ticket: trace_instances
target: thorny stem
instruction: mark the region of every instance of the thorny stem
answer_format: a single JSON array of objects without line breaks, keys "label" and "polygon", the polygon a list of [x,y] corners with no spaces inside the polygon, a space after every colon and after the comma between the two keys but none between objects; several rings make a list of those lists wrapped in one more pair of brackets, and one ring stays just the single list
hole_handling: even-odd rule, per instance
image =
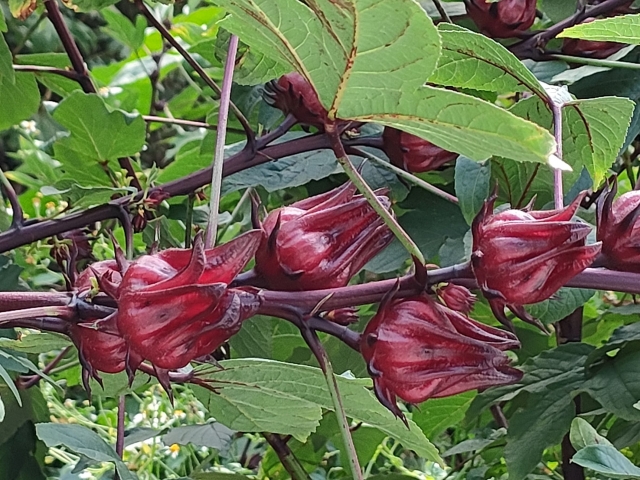
[{"label": "thorny stem", "polygon": [[215,150],[213,161],[209,210],[209,216],[205,238],[205,248],[214,248],[216,241],[217,230],[218,224],[218,214],[220,203],[221,187],[227,124],[235,60],[238,46],[238,37],[235,35],[231,35],[224,70],[222,90],[221,94],[218,118],[218,126]]},{"label": "thorny stem", "polygon": [[10,203],[12,210],[12,216],[11,229],[19,229],[23,225],[24,219],[24,214],[16,193],[13,187],[2,170],[0,168],[0,185]]},{"label": "thorny stem", "polygon": [[279,435],[265,432],[262,435],[272,448],[278,457],[281,463],[290,476],[292,480],[310,480],[309,476],[300,462],[295,456],[287,444]]},{"label": "thorny stem", "polygon": [[354,148],[349,149],[355,154],[364,158],[366,158],[379,165],[393,172],[400,177],[419,187],[444,199],[457,205],[460,201],[454,196],[436,187],[416,176],[378,157],[360,149]]},{"label": "thorny stem", "polygon": [[363,480],[363,474],[358,459],[351,433],[350,426],[345,413],[337,381],[330,361],[326,352],[315,331],[303,327],[301,330],[302,335],[311,350],[314,354],[325,377],[343,441],[345,448],[344,452],[347,456],[348,461],[352,475],[354,480]]},{"label": "thorny stem", "polygon": [[337,130],[335,124],[327,124],[325,128],[335,155],[348,177],[392,232],[409,253],[419,260],[420,264],[425,264],[425,259],[421,251],[409,236],[401,227],[390,212],[386,210],[370,187],[364,180],[358,171],[351,163],[347,155]]},{"label": "thorny stem", "polygon": [[[142,14],[170,45],[175,48],[178,52],[192,68],[196,71],[203,81],[219,95],[223,92],[221,89],[204,70],[171,34],[162,23],[158,21],[142,0],[135,0],[135,3]],[[247,147],[254,152],[257,146],[254,132],[249,122],[236,105],[230,101],[230,107],[234,114],[241,124],[247,139]]]}]

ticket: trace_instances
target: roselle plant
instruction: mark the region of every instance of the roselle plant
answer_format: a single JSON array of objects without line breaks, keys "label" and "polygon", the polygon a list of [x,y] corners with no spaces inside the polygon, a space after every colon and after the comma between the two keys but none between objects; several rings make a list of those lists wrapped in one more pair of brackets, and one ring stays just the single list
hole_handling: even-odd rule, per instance
[{"label": "roselle plant", "polygon": [[353,478],[565,478],[636,477],[640,393],[636,294],[640,293],[637,220],[638,124],[635,120],[637,53],[629,48],[605,62],[624,45],[638,43],[634,3],[624,0],[581,2],[512,0],[419,3],[407,0],[321,2],[217,0],[166,5],[140,0],[12,1],[0,7],[0,353],[0,478],[67,478],[82,470],[83,478]]}]

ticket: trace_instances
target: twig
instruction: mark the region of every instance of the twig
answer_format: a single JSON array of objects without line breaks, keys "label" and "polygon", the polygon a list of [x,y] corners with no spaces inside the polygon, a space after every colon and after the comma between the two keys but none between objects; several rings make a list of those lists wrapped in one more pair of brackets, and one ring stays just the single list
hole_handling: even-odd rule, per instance
[{"label": "twig", "polygon": [[375,194],[361,176],[357,169],[353,167],[347,155],[337,130],[334,124],[325,125],[325,130],[337,159],[350,179],[363,196],[365,197],[371,206],[378,214],[400,242],[410,254],[414,256],[420,263],[425,264],[425,259],[421,251],[409,236],[401,227],[392,215],[384,207],[380,202]]},{"label": "twig", "polygon": [[628,62],[582,57],[571,56],[562,54],[550,54],[547,59],[554,60],[559,60],[571,63],[594,66],[600,67],[613,68],[636,69],[640,69],[640,64]]},{"label": "twig", "polygon": [[20,229],[24,222],[24,214],[17,195],[13,187],[1,169],[0,170],[0,185],[10,203],[12,210],[12,216],[11,229]]},{"label": "twig", "polygon": [[216,241],[217,230],[218,224],[218,211],[219,211],[225,146],[226,138],[226,129],[228,121],[228,116],[235,61],[238,45],[238,37],[235,35],[231,35],[227,56],[224,69],[222,90],[221,94],[218,118],[218,126],[215,150],[212,167],[211,187],[209,209],[209,215],[205,238],[205,248],[214,248]]},{"label": "twig", "polygon": [[[142,0],[135,0],[135,3],[142,14],[170,45],[175,48],[178,52],[192,68],[196,71],[203,81],[219,95],[223,92],[221,89],[204,70],[171,34],[163,24],[157,20]],[[253,151],[256,149],[256,139],[255,134],[249,122],[236,105],[231,101],[230,107],[242,126],[247,139],[247,147]]]},{"label": "twig", "polygon": [[18,72],[27,72],[39,74],[53,74],[61,76],[80,83],[83,76],[74,71],[52,67],[45,66],[31,65],[18,65],[14,64],[13,69]]},{"label": "twig", "polygon": [[442,4],[440,0],[432,0],[441,17],[441,20],[448,23],[452,23],[452,21]]},{"label": "twig", "polygon": [[618,7],[628,3],[628,0],[606,0],[603,2],[589,8],[580,8],[575,14],[536,34],[521,42],[509,47],[512,52],[521,59],[530,58],[534,60],[541,60],[545,57],[544,48],[548,41],[552,39],[565,29],[577,24],[589,17],[595,17],[613,10]]},{"label": "twig", "polygon": [[[557,147],[556,151],[556,155],[561,161],[563,157],[562,128],[563,124],[562,111],[562,105],[552,99],[549,105],[551,109],[553,117],[554,135]],[[562,172],[561,168],[554,168],[554,200],[555,208],[560,209],[564,207]]]},{"label": "twig", "polygon": [[454,204],[458,204],[459,200],[454,196],[436,187],[416,176],[380,158],[365,151],[355,148],[349,148],[357,155],[366,158],[383,167],[395,173],[400,177],[420,187],[425,190],[430,192]]},{"label": "twig", "polygon": [[[182,119],[162,117],[149,115],[142,115],[143,120],[147,122],[157,123],[172,124],[183,126],[198,128],[202,128],[212,130],[217,130],[219,126],[202,122]],[[245,133],[241,130],[227,127],[227,132],[240,133]]]},{"label": "twig", "polygon": [[[17,381],[18,388],[24,389],[28,389],[32,387],[38,383],[40,379],[40,375],[32,375],[28,376],[20,376]],[[45,374],[49,374],[59,363],[69,351],[73,347],[67,346],[50,362],[41,370]]]},{"label": "twig", "polygon": [[0,328],[3,328],[3,325],[15,320],[36,319],[43,317],[53,317],[70,319],[75,317],[76,310],[72,307],[66,306],[43,306],[24,309],[0,312]]},{"label": "twig", "polygon": [[272,448],[278,457],[281,463],[290,476],[292,480],[310,480],[309,476],[300,462],[295,456],[287,444],[279,435],[265,432],[262,435]]},{"label": "twig", "polygon": [[117,432],[115,449],[117,454],[121,458],[123,457],[124,445],[125,418],[125,395],[120,395],[118,399],[117,424]]}]

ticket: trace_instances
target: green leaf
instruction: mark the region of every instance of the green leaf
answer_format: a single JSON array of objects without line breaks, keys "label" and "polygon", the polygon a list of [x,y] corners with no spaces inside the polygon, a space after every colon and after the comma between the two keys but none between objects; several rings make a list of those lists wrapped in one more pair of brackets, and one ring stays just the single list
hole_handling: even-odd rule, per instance
[{"label": "green leaf", "polygon": [[576,6],[565,0],[542,0],[541,5],[543,12],[555,23],[556,23],[569,17],[575,13]]},{"label": "green leaf", "polygon": [[0,348],[8,349],[19,352],[34,354],[46,353],[55,350],[59,350],[72,344],[67,337],[51,333],[42,332],[44,333],[33,333],[26,335],[22,335],[20,339],[16,340],[5,338],[0,338]]},{"label": "green leaf", "polygon": [[77,12],[87,12],[95,10],[100,10],[111,5],[115,4],[119,0],[67,0],[65,3],[66,6],[73,10]]},{"label": "green leaf", "polygon": [[20,395],[17,389],[13,380],[5,368],[2,364],[2,358],[0,358],[0,378],[2,378],[14,396],[19,405],[22,406],[22,403]]},{"label": "green leaf", "polygon": [[7,129],[17,124],[21,121],[27,119],[36,112],[40,104],[40,94],[33,74],[21,72],[22,73],[15,73],[15,82],[11,80],[8,76],[0,76],[0,105],[2,105],[2,115],[0,115],[0,131]]},{"label": "green leaf", "polygon": [[441,433],[446,429],[457,424],[463,420],[466,411],[475,397],[477,393],[472,391],[459,394],[451,397],[431,399],[420,405],[420,409],[413,414],[412,419],[422,430],[428,438],[433,438]]},{"label": "green leaf", "polygon": [[[116,195],[126,195],[137,192],[134,187],[124,188],[118,188],[106,186],[95,186],[85,187],[76,183],[71,179],[65,178],[57,182],[56,187],[49,186],[45,186],[40,189],[41,193],[45,195],[59,195],[69,202],[75,208],[92,206],[103,203],[108,203]],[[108,179],[103,171],[101,177],[95,180],[103,181],[103,177]]]},{"label": "green leaf", "polygon": [[476,215],[480,210],[485,199],[489,196],[491,188],[491,165],[489,162],[479,163],[462,156],[456,160],[455,171],[455,187],[456,195],[459,201],[460,208],[469,226]]},{"label": "green leaf", "polygon": [[637,45],[640,44],[640,14],[626,15],[594,20],[593,22],[579,24],[564,30],[557,37],[576,38],[597,41],[612,41]]},{"label": "green leaf", "polygon": [[612,445],[606,438],[599,435],[595,429],[587,421],[579,417],[575,417],[571,423],[570,438],[571,443],[576,450],[582,449],[590,445],[596,445],[600,444],[605,445]]},{"label": "green leaf", "polygon": [[119,475],[122,480],[135,480],[136,476],[128,470],[113,448],[100,438],[97,434],[86,427],[80,425],[68,424],[38,423],[36,427],[37,436],[49,447],[65,446],[74,452],[96,462],[113,462]]},{"label": "green leaf", "polygon": [[4,12],[1,8],[0,11],[0,32],[7,32],[8,28],[6,22],[6,20],[4,14]]},{"label": "green leaf", "polygon": [[496,430],[492,430],[486,438],[484,436],[480,436],[470,439],[464,440],[443,453],[442,457],[448,457],[461,454],[480,451],[499,441],[504,442],[503,438],[507,433],[505,428],[500,428]]},{"label": "green leaf", "polygon": [[5,417],[5,407],[1,397],[0,398],[0,423],[3,422],[3,421]]},{"label": "green leaf", "polygon": [[573,457],[571,461],[583,467],[588,468],[607,477],[620,478],[631,478],[636,479],[640,478],[640,469],[634,465],[620,452],[610,445],[590,445],[579,451]]},{"label": "green leaf", "polygon": [[[71,66],[69,58],[65,53],[58,53],[46,52],[48,53],[24,54],[20,54],[15,57],[16,64],[23,65],[31,65],[48,66],[63,69]],[[61,96],[65,97],[74,91],[81,90],[80,83],[57,74],[42,72],[33,73],[37,81]]]},{"label": "green leaf", "polygon": [[162,437],[163,443],[168,446],[174,444],[185,445],[192,444],[196,446],[203,446],[215,449],[224,454],[230,446],[236,432],[217,422],[200,425],[193,425],[181,426],[173,428]]},{"label": "green leaf", "polygon": [[74,92],[60,103],[54,112],[53,118],[69,131],[69,135],[55,142],[54,149],[56,159],[61,162],[66,173],[81,184],[88,185],[110,185],[109,178],[104,171],[104,165],[114,161],[119,157],[134,155],[140,151],[145,141],[145,123],[139,115],[134,116],[119,110],[109,111],[102,98],[97,95]]},{"label": "green leaf", "polygon": [[635,345],[632,344],[622,349],[613,359],[605,355],[599,365],[592,364],[590,368],[590,379],[586,384],[584,390],[597,401],[608,411],[623,419],[636,421],[640,420],[640,411],[634,406],[640,397],[640,354]]},{"label": "green leaf", "polygon": [[[206,375],[207,381],[219,393],[213,393],[200,387],[193,389],[215,419],[235,430],[249,432],[269,431],[273,433],[288,434],[303,442],[317,427],[322,417],[322,410],[333,410],[333,405],[329,396],[324,377],[318,368],[258,359],[222,361],[224,369]],[[416,424],[409,420],[409,430],[377,401],[371,392],[366,389],[364,385],[370,385],[370,379],[349,379],[338,376],[338,382],[347,416],[358,422],[363,422],[400,441],[406,447],[429,460],[440,462],[436,449],[426,438]]]},{"label": "green leaf", "polygon": [[492,39],[450,23],[441,23],[438,27],[442,42],[442,53],[436,69],[429,79],[430,83],[469,89],[502,92],[511,92],[530,91],[542,97],[546,97],[545,91],[541,84],[526,66],[506,48]]},{"label": "green leaf", "polygon": [[9,8],[11,13],[13,17],[18,19],[22,21],[26,20],[36,9],[39,5],[43,5],[42,4],[41,0],[9,0]]},{"label": "green leaf", "polygon": [[561,320],[583,305],[591,299],[595,293],[595,290],[563,287],[549,299],[526,307],[526,309],[533,317],[538,319],[545,324],[549,324]]},{"label": "green leaf", "polygon": [[107,21],[107,27],[102,27],[107,33],[131,49],[136,50],[142,46],[144,42],[144,38],[146,23],[143,16],[137,15],[135,25],[125,16],[116,9],[112,7],[101,10],[102,17]]},{"label": "green leaf", "polygon": [[329,113],[341,118],[388,125],[422,137],[445,149],[458,152],[478,161],[498,154],[523,161],[545,162],[555,147],[551,135],[534,125],[514,118],[510,113],[494,105],[470,96],[447,90],[424,86],[425,80],[433,70],[440,51],[439,36],[431,21],[417,3],[409,0],[349,0],[338,2],[324,0],[302,3],[295,0],[272,1],[216,0],[217,4],[225,7],[231,14],[224,22],[225,27],[251,46],[304,75],[312,84]]},{"label": "green leaf", "polygon": [[[15,73],[13,69],[13,57],[8,45],[5,40],[3,35],[0,34],[0,80],[5,79],[11,83],[15,83]],[[5,28],[6,30],[6,23]]]}]

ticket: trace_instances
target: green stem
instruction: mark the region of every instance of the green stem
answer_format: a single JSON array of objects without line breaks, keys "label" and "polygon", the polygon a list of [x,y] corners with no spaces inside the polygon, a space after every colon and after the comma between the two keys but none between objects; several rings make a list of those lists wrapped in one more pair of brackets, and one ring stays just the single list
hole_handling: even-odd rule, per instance
[{"label": "green stem", "polygon": [[640,64],[628,62],[600,59],[580,57],[558,54],[553,54],[548,57],[557,60],[561,60],[570,63],[600,67],[615,68],[640,69]]},{"label": "green stem", "polygon": [[335,374],[325,349],[318,337],[315,331],[306,326],[301,328],[301,332],[305,340],[316,358],[325,377],[336,416],[344,445],[350,469],[354,480],[363,480],[363,476],[351,434],[350,426],[345,413]]},{"label": "green stem", "polygon": [[284,468],[289,474],[292,480],[310,480],[309,476],[299,461],[295,456],[285,441],[278,435],[265,432],[262,434],[277,455]]},{"label": "green stem", "polygon": [[351,163],[346,153],[334,124],[324,126],[334,152],[339,162],[347,175],[359,191],[383,220],[384,222],[408,252],[418,260],[422,264],[426,263],[425,259],[421,251],[409,236],[398,223],[391,213],[384,208],[373,191],[364,180],[358,171]]},{"label": "green stem", "polygon": [[379,165],[395,173],[395,174],[411,183],[452,203],[458,204],[459,200],[454,196],[434,186],[420,178],[374,155],[362,150],[353,148],[352,150],[361,156],[366,158]]}]

